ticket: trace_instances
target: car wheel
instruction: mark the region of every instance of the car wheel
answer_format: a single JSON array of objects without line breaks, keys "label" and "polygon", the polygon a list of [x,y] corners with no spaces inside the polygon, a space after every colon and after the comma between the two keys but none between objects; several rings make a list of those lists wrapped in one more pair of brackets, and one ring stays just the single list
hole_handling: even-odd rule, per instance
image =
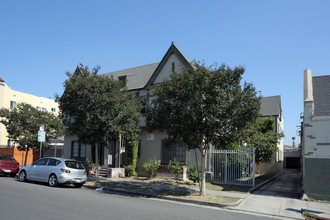
[{"label": "car wheel", "polygon": [[53,175],[50,175],[48,182],[49,186],[53,187],[58,185],[58,183],[57,178],[55,174],[51,174]]},{"label": "car wheel", "polygon": [[81,188],[83,184],[74,184],[74,187],[77,188]]},{"label": "car wheel", "polygon": [[20,172],[19,175],[19,180],[20,182],[24,182],[28,180],[27,179],[26,173],[24,170]]}]

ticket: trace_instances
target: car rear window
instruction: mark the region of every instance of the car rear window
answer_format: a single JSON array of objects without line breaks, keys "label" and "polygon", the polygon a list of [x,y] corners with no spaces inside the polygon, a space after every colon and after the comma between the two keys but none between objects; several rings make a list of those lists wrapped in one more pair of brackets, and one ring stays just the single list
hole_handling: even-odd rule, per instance
[{"label": "car rear window", "polygon": [[84,167],[81,162],[75,161],[65,161],[65,165],[69,168],[78,169],[84,169]]},{"label": "car rear window", "polygon": [[16,162],[16,161],[13,157],[9,156],[0,156],[0,160],[8,161],[12,161]]}]

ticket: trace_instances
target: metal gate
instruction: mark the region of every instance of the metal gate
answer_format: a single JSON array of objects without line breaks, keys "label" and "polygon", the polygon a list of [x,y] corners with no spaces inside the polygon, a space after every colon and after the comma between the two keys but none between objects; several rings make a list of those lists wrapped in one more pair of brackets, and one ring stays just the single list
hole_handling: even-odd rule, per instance
[{"label": "metal gate", "polygon": [[224,150],[215,150],[208,152],[208,157],[210,160],[211,182],[215,183],[224,184],[242,185],[251,186],[255,187],[255,148],[251,151],[246,151]]}]

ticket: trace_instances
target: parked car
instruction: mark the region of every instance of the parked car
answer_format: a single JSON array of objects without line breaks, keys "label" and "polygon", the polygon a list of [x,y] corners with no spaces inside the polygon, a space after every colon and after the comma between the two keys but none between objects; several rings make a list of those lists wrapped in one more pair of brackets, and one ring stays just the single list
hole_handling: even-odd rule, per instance
[{"label": "parked car", "polygon": [[18,173],[19,169],[19,164],[13,157],[4,155],[0,155],[0,174],[4,175],[2,174],[13,176],[13,177]]},{"label": "parked car", "polygon": [[28,166],[25,166],[20,169],[18,176],[19,181],[23,182],[29,180],[43,182],[48,182],[49,186],[53,187],[59,184],[74,184],[75,187],[79,188],[87,181],[87,177],[85,168],[80,161],[76,161],[71,159],[55,158],[42,158]]}]

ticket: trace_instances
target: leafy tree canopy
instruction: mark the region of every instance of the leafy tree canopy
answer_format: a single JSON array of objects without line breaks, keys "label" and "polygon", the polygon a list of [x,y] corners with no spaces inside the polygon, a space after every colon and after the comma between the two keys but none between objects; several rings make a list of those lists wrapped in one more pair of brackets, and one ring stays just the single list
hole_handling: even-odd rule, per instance
[{"label": "leafy tree canopy", "polygon": [[[63,136],[63,127],[62,120],[57,116],[51,113],[39,111],[35,108],[28,104],[20,103],[15,109],[11,110],[4,108],[0,109],[0,122],[4,124],[7,130],[9,139],[17,143],[19,148],[26,146],[29,148],[36,148],[39,146],[38,137],[38,130],[43,123],[45,126],[44,128],[46,133],[51,134],[57,136]],[[49,142],[49,138],[50,137],[46,136],[46,142],[44,146],[47,147],[47,142]]]},{"label": "leafy tree canopy", "polygon": [[260,100],[254,86],[250,83],[245,83],[242,87],[241,82],[242,76],[245,70],[241,67],[237,67],[232,69],[224,65],[208,68],[203,65],[196,64],[196,66],[190,67],[179,73],[174,72],[170,75],[170,79],[166,79],[163,83],[156,85],[153,89],[155,97],[152,104],[152,108],[148,115],[148,122],[153,129],[165,129],[171,138],[181,140],[191,149],[197,148],[201,151],[202,173],[202,180],[201,195],[205,195],[205,154],[211,144],[220,148],[225,148],[228,144],[239,141],[241,133],[251,124],[255,121],[259,114]]},{"label": "leafy tree canopy", "polygon": [[91,72],[88,67],[81,64],[73,74],[67,73],[68,78],[64,83],[65,90],[62,96],[58,98],[61,110],[64,117],[64,123],[69,131],[78,136],[81,142],[92,145],[96,143],[103,143],[108,140],[114,140],[120,134],[130,139],[135,139],[139,130],[138,126],[140,114],[139,114],[141,105],[139,101],[130,93],[126,90],[125,83],[114,79],[97,75],[99,67],[93,68]]},{"label": "leafy tree canopy", "polygon": [[155,97],[152,110],[148,115],[148,121],[152,128],[156,129],[158,128],[165,129],[172,138],[181,138],[186,145],[190,148],[199,148],[203,146],[207,147],[210,143],[220,148],[225,148],[231,143],[235,142],[240,139],[241,133],[251,124],[255,121],[259,113],[260,104],[260,100],[253,85],[247,82],[241,87],[241,82],[242,76],[245,70],[241,67],[237,67],[232,69],[224,65],[218,67],[208,68],[203,65],[196,65],[195,68],[191,67],[180,73],[172,73],[170,77],[164,83],[156,85],[153,90]]},{"label": "leafy tree canopy", "polygon": [[280,139],[284,137],[284,133],[276,133],[275,130],[274,123],[275,123],[273,119],[269,117],[265,118],[258,118],[254,127],[251,127],[251,129],[248,133],[247,137],[246,138],[246,143],[247,143],[249,147],[253,147],[255,148],[256,160],[257,163],[264,162],[270,162],[273,157],[274,159],[275,155],[275,154],[278,150],[278,146],[277,145]]}]

